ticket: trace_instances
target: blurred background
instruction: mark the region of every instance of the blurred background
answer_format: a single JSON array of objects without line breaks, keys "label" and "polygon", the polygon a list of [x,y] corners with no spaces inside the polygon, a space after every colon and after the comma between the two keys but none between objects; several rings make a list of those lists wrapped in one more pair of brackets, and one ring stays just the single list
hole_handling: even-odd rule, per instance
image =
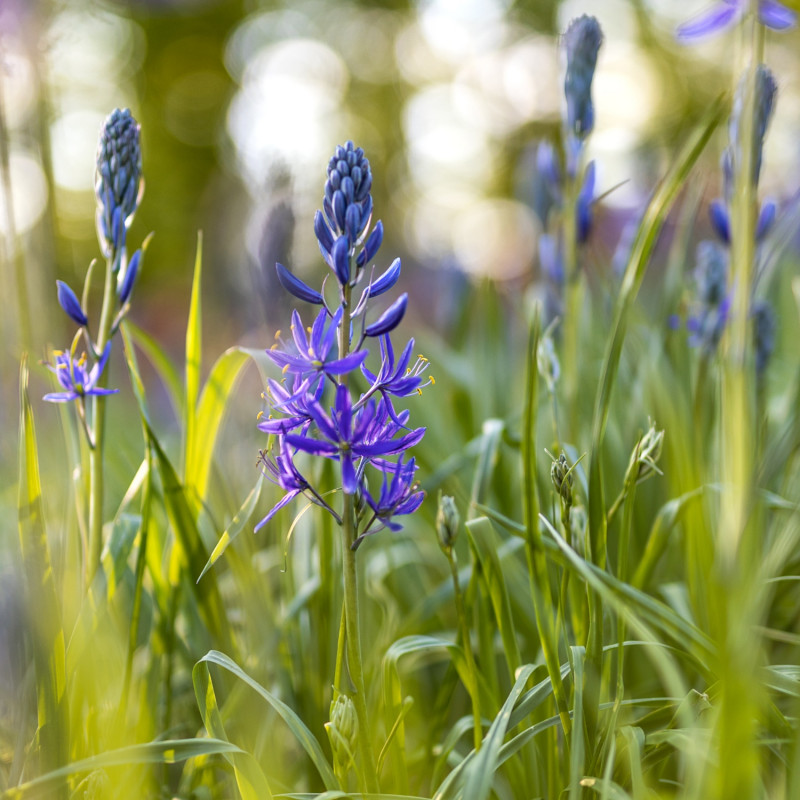
[{"label": "blurred background", "polygon": [[[707,0],[402,0],[334,2],[322,0],[1,0],[0,13],[0,259],[3,292],[0,423],[3,427],[4,506],[13,507],[16,461],[17,375],[20,352],[28,351],[44,392],[50,376],[38,363],[53,346],[65,347],[74,327],[56,305],[55,279],[65,280],[80,293],[87,266],[99,254],[94,227],[94,156],[103,118],[115,107],[129,107],[141,124],[146,191],[128,240],[131,251],[152,230],[156,232],[135,292],[131,318],[178,356],[182,351],[197,231],[204,231],[205,354],[210,360],[235,343],[266,348],[277,328],[286,326],[291,303],[275,281],[274,262],[280,260],[313,284],[324,274],[311,223],[320,205],[327,161],[336,144],[351,139],[365,148],[374,169],[375,217],[383,220],[386,232],[381,258],[403,257],[403,289],[412,293],[411,313],[444,335],[467,282],[493,279],[503,291],[515,293],[536,285],[539,220],[535,213],[535,146],[544,139],[560,144],[563,74],[558,35],[575,15],[596,14],[605,32],[594,85],[597,126],[589,147],[599,171],[599,223],[588,246],[587,269],[608,272],[626,222],[637,218],[671,155],[717,94],[732,87],[735,37],[724,36],[689,49],[674,42],[675,25],[708,6]],[[779,99],[766,146],[762,194],[788,199],[800,184],[800,31],[769,36],[768,58],[779,84]],[[709,198],[719,192],[718,160],[726,135],[719,130],[699,186]],[[44,426],[59,422],[52,406],[41,412]],[[17,536],[9,519],[2,534]],[[90,297],[99,304],[100,281]]]}]

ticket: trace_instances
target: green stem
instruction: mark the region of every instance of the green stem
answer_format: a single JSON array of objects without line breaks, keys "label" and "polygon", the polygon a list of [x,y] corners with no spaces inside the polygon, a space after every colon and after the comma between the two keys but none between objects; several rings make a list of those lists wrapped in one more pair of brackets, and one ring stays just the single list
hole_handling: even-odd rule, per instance
[{"label": "green stem", "polygon": [[[545,663],[553,688],[554,698],[563,729],[565,748],[569,747],[572,729],[566,693],[561,674],[554,623],[554,612],[548,571],[539,528],[539,507],[536,483],[535,432],[538,389],[536,359],[540,329],[538,312],[530,329],[527,359],[527,382],[522,442],[524,519],[526,524],[526,552],[531,591],[537,627]],[[568,755],[565,763],[570,763]]]},{"label": "green stem", "polygon": [[567,175],[565,180],[563,213],[561,222],[562,226],[565,286],[564,331],[564,350],[563,355],[568,429],[567,434],[573,442],[577,437],[576,427],[578,416],[577,408],[578,358],[582,296],[582,287],[578,259],[576,213],[577,200],[583,168],[583,159],[579,158],[574,177]]},{"label": "green stem", "polygon": [[[105,426],[105,397],[94,395],[93,400],[92,429],[90,459],[89,541],[88,566],[88,575],[90,584],[100,564],[103,542],[103,497],[104,493],[103,454]],[[116,295],[113,268],[114,259],[113,254],[107,261],[102,309],[96,342],[97,356],[101,356],[109,338],[113,316]],[[98,386],[105,386],[107,371],[98,380]]]},{"label": "green stem", "polygon": [[355,540],[354,499],[352,495],[345,494],[343,512],[343,560],[347,656],[348,670],[355,689],[354,700],[359,726],[359,745],[368,793],[379,793],[375,760],[371,747],[372,740],[366,702],[366,693],[363,671],[359,625],[356,559],[356,553],[351,547]]},{"label": "green stem", "polygon": [[450,565],[454,589],[454,595],[464,649],[465,657],[471,682],[470,692],[472,701],[474,725],[474,747],[477,752],[481,748],[482,737],[482,728],[478,674],[471,645],[470,631],[468,626],[462,594],[459,583],[457,563],[452,548],[449,548],[446,554]]},{"label": "green stem", "polygon": [[[351,548],[357,537],[354,495],[343,493],[342,530],[345,634],[348,669],[355,691],[354,700],[359,726],[358,741],[368,793],[379,793],[376,763],[371,744],[372,740],[366,701],[366,694],[361,649],[359,621],[356,552]],[[346,357],[350,348],[350,328],[351,322],[350,309],[351,289],[346,285],[343,298],[343,314],[339,330],[339,350],[340,358]],[[347,374],[340,376],[340,384],[347,386]],[[337,655],[337,669],[340,669],[340,661]],[[341,628],[339,646],[341,652]]]}]

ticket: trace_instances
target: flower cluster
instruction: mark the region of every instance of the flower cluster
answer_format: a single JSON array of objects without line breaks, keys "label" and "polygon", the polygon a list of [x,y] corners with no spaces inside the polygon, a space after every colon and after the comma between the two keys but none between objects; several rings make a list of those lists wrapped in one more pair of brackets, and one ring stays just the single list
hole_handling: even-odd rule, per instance
[{"label": "flower cluster", "polygon": [[[563,170],[553,145],[546,142],[540,143],[536,154],[535,209],[545,231],[539,238],[539,262],[547,285],[548,314],[550,318],[561,314],[561,296],[565,280],[577,278],[576,264],[565,264],[566,235],[570,235],[576,247],[584,245],[588,240],[592,227],[595,196],[596,168],[594,160],[584,165],[586,142],[594,127],[594,110],[591,91],[598,54],[603,38],[599,22],[593,17],[584,15],[571,22],[563,36],[567,62],[564,89],[566,104],[563,122],[565,159]],[[571,216],[570,234],[566,234],[565,215]]]},{"label": "flower cluster", "polygon": [[[141,266],[143,254],[147,242],[128,259],[126,245],[127,232],[143,194],[142,161],[140,142],[140,127],[128,109],[115,109],[105,121],[100,137],[96,162],[97,234],[100,248],[107,262],[105,296],[101,316],[94,336],[90,335],[90,323],[85,309],[92,269],[88,271],[82,301],[67,283],[57,280],[57,294],[59,305],[79,328],[69,352],[55,352],[55,365],[47,365],[56,375],[64,391],[47,394],[44,399],[53,402],[68,402],[76,400],[81,404],[86,396],[113,393],[97,385],[109,356],[112,338],[129,309],[132,291]],[[87,372],[85,354],[76,359],[75,350],[82,336],[95,365]]]},{"label": "flower cluster", "polygon": [[[729,126],[729,144],[722,155],[723,196],[709,203],[709,216],[717,241],[705,240],[698,245],[696,260],[694,309],[686,323],[691,334],[690,344],[701,347],[707,356],[715,351],[729,318],[733,289],[730,285],[729,270],[731,235],[731,218],[730,207],[734,190],[734,175],[741,170],[744,162],[740,132],[744,110],[745,76],[740,82],[735,98]],[[776,92],[776,83],[769,69],[759,64],[755,76],[755,85],[752,151],[750,157],[752,186],[756,189],[760,178],[764,138],[773,112]],[[757,357],[756,369],[759,376],[763,373],[772,351],[774,342],[774,316],[766,300],[758,300],[752,311]],[[767,199],[760,207],[755,228],[755,240],[758,247],[771,229],[776,217],[776,203]]]},{"label": "flower cluster", "polygon": [[[425,496],[415,482],[415,458],[406,459],[406,451],[421,440],[426,429],[408,427],[409,411],[396,411],[393,400],[416,394],[434,380],[424,375],[428,361],[421,356],[411,365],[414,341],[410,340],[397,359],[390,336],[405,314],[408,298],[404,293],[371,323],[372,301],[395,286],[402,269],[398,258],[378,276],[371,264],[383,241],[383,226],[379,220],[372,229],[372,171],[362,149],[349,142],[337,148],[327,168],[322,210],[315,214],[314,229],[320,250],[337,286],[335,304],[326,299],[327,276],[318,292],[280,264],[275,265],[282,286],[298,299],[322,307],[310,327],[304,328],[300,314],[293,310],[290,341],[277,343],[266,353],[284,376],[282,382],[270,378],[265,396],[270,410],[259,415],[258,429],[272,436],[268,449],[260,451],[259,464],[265,476],[287,493],[255,527],[259,530],[283,507],[300,494],[329,513],[342,525],[342,516],[324,499],[323,492],[301,473],[294,460],[300,452],[339,462],[341,492],[355,498],[355,536],[351,547],[356,548],[364,537],[384,528],[401,529],[395,518],[416,511]],[[380,363],[374,371],[366,366],[371,343],[377,340]]]}]

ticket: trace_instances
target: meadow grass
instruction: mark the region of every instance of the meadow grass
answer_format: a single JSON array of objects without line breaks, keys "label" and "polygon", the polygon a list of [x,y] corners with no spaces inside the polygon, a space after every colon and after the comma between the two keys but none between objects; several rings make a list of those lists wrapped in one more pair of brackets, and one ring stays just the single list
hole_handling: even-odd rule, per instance
[{"label": "meadow grass", "polygon": [[[106,451],[91,447],[77,415],[63,411],[68,490],[44,484],[38,465],[45,447],[36,432],[41,410],[31,397],[28,359],[21,359],[18,512],[27,642],[18,693],[3,729],[0,780],[3,797],[232,798],[379,796],[474,800],[524,798],[800,798],[798,633],[800,377],[796,369],[796,258],[782,257],[769,294],[779,300],[780,335],[767,372],[756,373],[744,299],[714,350],[695,346],[667,320],[680,305],[693,216],[696,167],[731,111],[724,97],[681,142],[643,214],[622,277],[572,270],[566,311],[571,317],[547,328],[540,303],[487,282],[470,286],[446,338],[423,331],[416,337],[437,378],[409,403],[428,432],[413,451],[427,499],[398,532],[383,530],[351,550],[355,532],[344,523],[304,500],[281,509],[255,537],[253,526],[281,497],[252,465],[266,436],[244,421],[262,383],[280,372],[263,351],[240,347],[204,354],[202,237],[198,242],[182,365],[145,332],[123,318],[118,328],[129,382],[115,376],[124,396],[107,400]],[[755,192],[749,180],[734,180],[731,261],[741,286],[752,283]],[[341,504],[342,483],[336,461],[298,458],[324,497]],[[99,562],[93,566],[98,468],[126,478],[116,497],[108,491]],[[658,288],[639,296],[660,242]],[[579,180],[568,193],[570,238]],[[153,396],[167,397],[173,417],[154,407]],[[746,154],[754,134],[752,121],[741,129]]]}]

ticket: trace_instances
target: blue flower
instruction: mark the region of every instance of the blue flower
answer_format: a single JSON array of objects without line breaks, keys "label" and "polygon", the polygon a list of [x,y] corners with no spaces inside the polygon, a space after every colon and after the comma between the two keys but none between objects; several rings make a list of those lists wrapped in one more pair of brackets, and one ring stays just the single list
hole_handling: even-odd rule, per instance
[{"label": "blue flower", "polygon": [[389,415],[399,424],[399,420],[389,400],[389,395],[396,397],[406,397],[416,392],[420,393],[423,387],[434,382],[430,376],[424,384],[421,374],[428,366],[428,360],[420,355],[412,367],[409,367],[410,360],[414,345],[414,339],[409,340],[396,364],[394,352],[389,335],[380,336],[381,366],[376,375],[362,364],[361,371],[370,383],[370,387],[363,397],[367,398],[378,391],[386,402]]},{"label": "blue flower", "polygon": [[282,436],[279,441],[279,454],[273,458],[268,455],[266,451],[259,451],[259,464],[263,473],[270,481],[284,489],[287,493],[267,514],[254,528],[255,533],[269,522],[278,511],[290,502],[299,494],[303,493],[311,488],[308,482],[294,465],[291,452],[285,440]]},{"label": "blue flower", "polygon": [[332,359],[343,312],[341,306],[332,317],[327,328],[325,324],[328,317],[328,311],[324,309],[320,311],[311,329],[310,338],[307,337],[298,313],[293,311],[291,328],[297,351],[296,355],[273,349],[266,351],[271,360],[284,371],[299,375],[304,378],[311,378],[321,375],[333,376],[347,373],[359,366],[367,358],[368,350],[356,351],[341,359]]},{"label": "blue flower", "polygon": [[418,428],[399,438],[393,438],[400,427],[392,422],[385,407],[377,407],[372,400],[354,412],[348,387],[340,384],[337,388],[335,404],[329,417],[320,407],[310,409],[315,424],[323,440],[294,434],[285,434],[286,441],[296,448],[309,453],[339,460],[342,468],[342,489],[349,494],[355,493],[358,487],[359,480],[353,458],[369,459],[378,456],[395,455],[418,443],[425,433],[425,428]]},{"label": "blue flower", "polygon": [[[733,27],[741,21],[747,9],[748,0],[722,0],[693,19],[679,26],[676,32],[676,37],[681,44],[693,43],[712,35],[720,33]],[[795,25],[797,15],[791,10],[775,0],[758,0],[758,17],[762,25],[776,31],[783,31]]]},{"label": "blue flower", "polygon": [[268,395],[273,410],[277,410],[286,416],[274,418],[271,412],[267,417],[261,411],[257,427],[263,432],[273,434],[283,434],[303,426],[307,429],[312,420],[311,409],[319,403],[324,389],[324,380],[320,377],[315,381],[302,380],[301,376],[295,375],[293,389],[291,393],[281,384],[272,379],[268,380]]},{"label": "blue flower", "polygon": [[86,355],[81,356],[76,362],[70,352],[58,351],[54,353],[56,360],[55,365],[46,365],[54,373],[65,391],[46,394],[43,399],[50,402],[69,402],[93,395],[98,396],[118,393],[119,389],[109,389],[96,387],[110,354],[111,346],[109,342],[100,358],[89,372],[86,368]]},{"label": "blue flower", "polygon": [[[393,521],[393,517],[410,514],[416,511],[423,501],[425,493],[419,489],[415,481],[416,466],[414,457],[404,464],[402,455],[396,464],[391,464],[391,469],[384,469],[380,494],[376,500],[366,489],[363,496],[374,513],[373,521],[368,524],[365,531],[353,545],[354,550],[365,537],[386,527],[395,532],[402,530],[402,525]],[[378,523],[377,527],[373,527],[374,522]],[[387,477],[391,474],[391,480]]]}]

